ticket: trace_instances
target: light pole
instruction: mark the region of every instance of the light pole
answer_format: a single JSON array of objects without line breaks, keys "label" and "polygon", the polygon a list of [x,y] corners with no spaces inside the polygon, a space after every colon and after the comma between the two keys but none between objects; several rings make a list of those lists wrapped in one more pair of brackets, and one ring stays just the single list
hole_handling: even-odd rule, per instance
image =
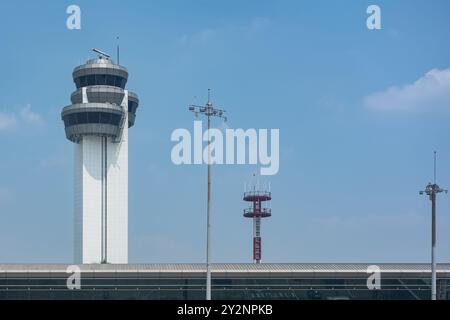
[{"label": "light pole", "polygon": [[436,195],[443,192],[447,193],[448,191],[441,188],[436,184],[436,150],[434,153],[434,183],[429,183],[426,187],[424,191],[420,191],[420,195],[427,194],[432,203],[432,244],[431,257],[432,277],[432,281],[431,285],[432,289],[431,298],[432,300],[436,300],[436,258],[435,254],[436,244]]},{"label": "light pole", "polygon": [[210,140],[211,117],[218,117],[228,121],[225,115],[226,111],[214,108],[210,98],[210,89],[208,89],[208,101],[205,106],[189,105],[189,111],[194,112],[197,117],[200,113],[207,117],[208,135],[208,145],[207,182],[207,232],[206,255],[206,271],[207,275],[206,284],[206,300],[211,300],[211,270],[210,266],[211,254],[211,169]]}]

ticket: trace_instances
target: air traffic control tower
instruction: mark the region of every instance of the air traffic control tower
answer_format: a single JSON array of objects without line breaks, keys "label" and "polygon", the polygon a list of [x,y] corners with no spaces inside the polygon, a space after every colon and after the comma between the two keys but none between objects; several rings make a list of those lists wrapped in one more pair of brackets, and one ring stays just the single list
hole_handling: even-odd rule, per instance
[{"label": "air traffic control tower", "polygon": [[129,73],[126,68],[112,62],[106,53],[93,49],[98,55],[97,59],[90,60],[74,69],[73,74],[76,90],[71,96],[71,104],[61,111],[67,139],[74,143],[74,244],[75,263],[80,264],[105,263],[123,264],[128,262],[128,129],[134,125],[136,112],[139,102],[137,95],[125,89]]}]

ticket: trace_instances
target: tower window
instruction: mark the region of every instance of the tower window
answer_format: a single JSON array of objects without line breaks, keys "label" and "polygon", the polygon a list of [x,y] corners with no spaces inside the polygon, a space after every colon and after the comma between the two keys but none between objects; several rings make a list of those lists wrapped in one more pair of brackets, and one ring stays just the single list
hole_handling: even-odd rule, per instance
[{"label": "tower window", "polygon": [[103,75],[99,74],[101,75],[95,75],[81,76],[75,79],[74,80],[75,83],[77,88],[78,89],[82,87],[98,85],[105,85],[119,87],[123,89],[124,89],[127,81],[128,80],[122,77],[111,75]]}]

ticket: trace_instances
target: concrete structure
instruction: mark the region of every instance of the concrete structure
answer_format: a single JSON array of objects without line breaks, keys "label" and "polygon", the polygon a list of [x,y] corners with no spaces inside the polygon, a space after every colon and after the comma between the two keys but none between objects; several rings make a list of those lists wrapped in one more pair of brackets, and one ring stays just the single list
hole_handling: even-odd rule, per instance
[{"label": "concrete structure", "polygon": [[65,126],[66,137],[74,143],[74,226],[74,253],[75,263],[128,263],[128,128],[134,125],[136,110],[139,103],[137,95],[125,89],[128,78],[128,72],[125,68],[112,62],[109,57],[101,54],[97,59],[89,60],[86,64],[76,67],[73,72],[73,78],[77,89],[71,96],[71,104],[63,109],[62,116]]},{"label": "concrete structure", "polygon": [[[431,271],[430,264],[396,263],[385,264],[367,263],[262,263],[211,264],[212,276],[212,299],[252,300],[259,299],[378,299],[389,299],[429,300],[431,291]],[[0,265],[0,299],[204,299],[206,290],[205,280],[206,264],[177,264],[81,265],[77,266],[61,265]],[[437,300],[450,299],[450,264],[437,264]],[[367,272],[369,267],[375,264],[380,268],[381,285],[379,289],[368,289],[367,280],[372,274]]]}]

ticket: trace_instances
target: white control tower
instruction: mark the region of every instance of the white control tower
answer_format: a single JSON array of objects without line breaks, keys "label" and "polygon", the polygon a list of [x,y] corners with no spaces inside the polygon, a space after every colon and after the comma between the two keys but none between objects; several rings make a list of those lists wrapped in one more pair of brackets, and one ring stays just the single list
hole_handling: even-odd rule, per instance
[{"label": "white control tower", "polygon": [[66,137],[74,143],[74,257],[77,264],[107,263],[122,264],[128,263],[128,128],[133,126],[139,101],[137,95],[125,89],[128,77],[127,69],[111,61],[108,55],[98,50],[93,50],[99,54],[98,59],[89,60],[86,64],[76,67],[73,72],[73,78],[77,89],[71,96],[71,104],[63,109],[62,116],[65,126]]}]

